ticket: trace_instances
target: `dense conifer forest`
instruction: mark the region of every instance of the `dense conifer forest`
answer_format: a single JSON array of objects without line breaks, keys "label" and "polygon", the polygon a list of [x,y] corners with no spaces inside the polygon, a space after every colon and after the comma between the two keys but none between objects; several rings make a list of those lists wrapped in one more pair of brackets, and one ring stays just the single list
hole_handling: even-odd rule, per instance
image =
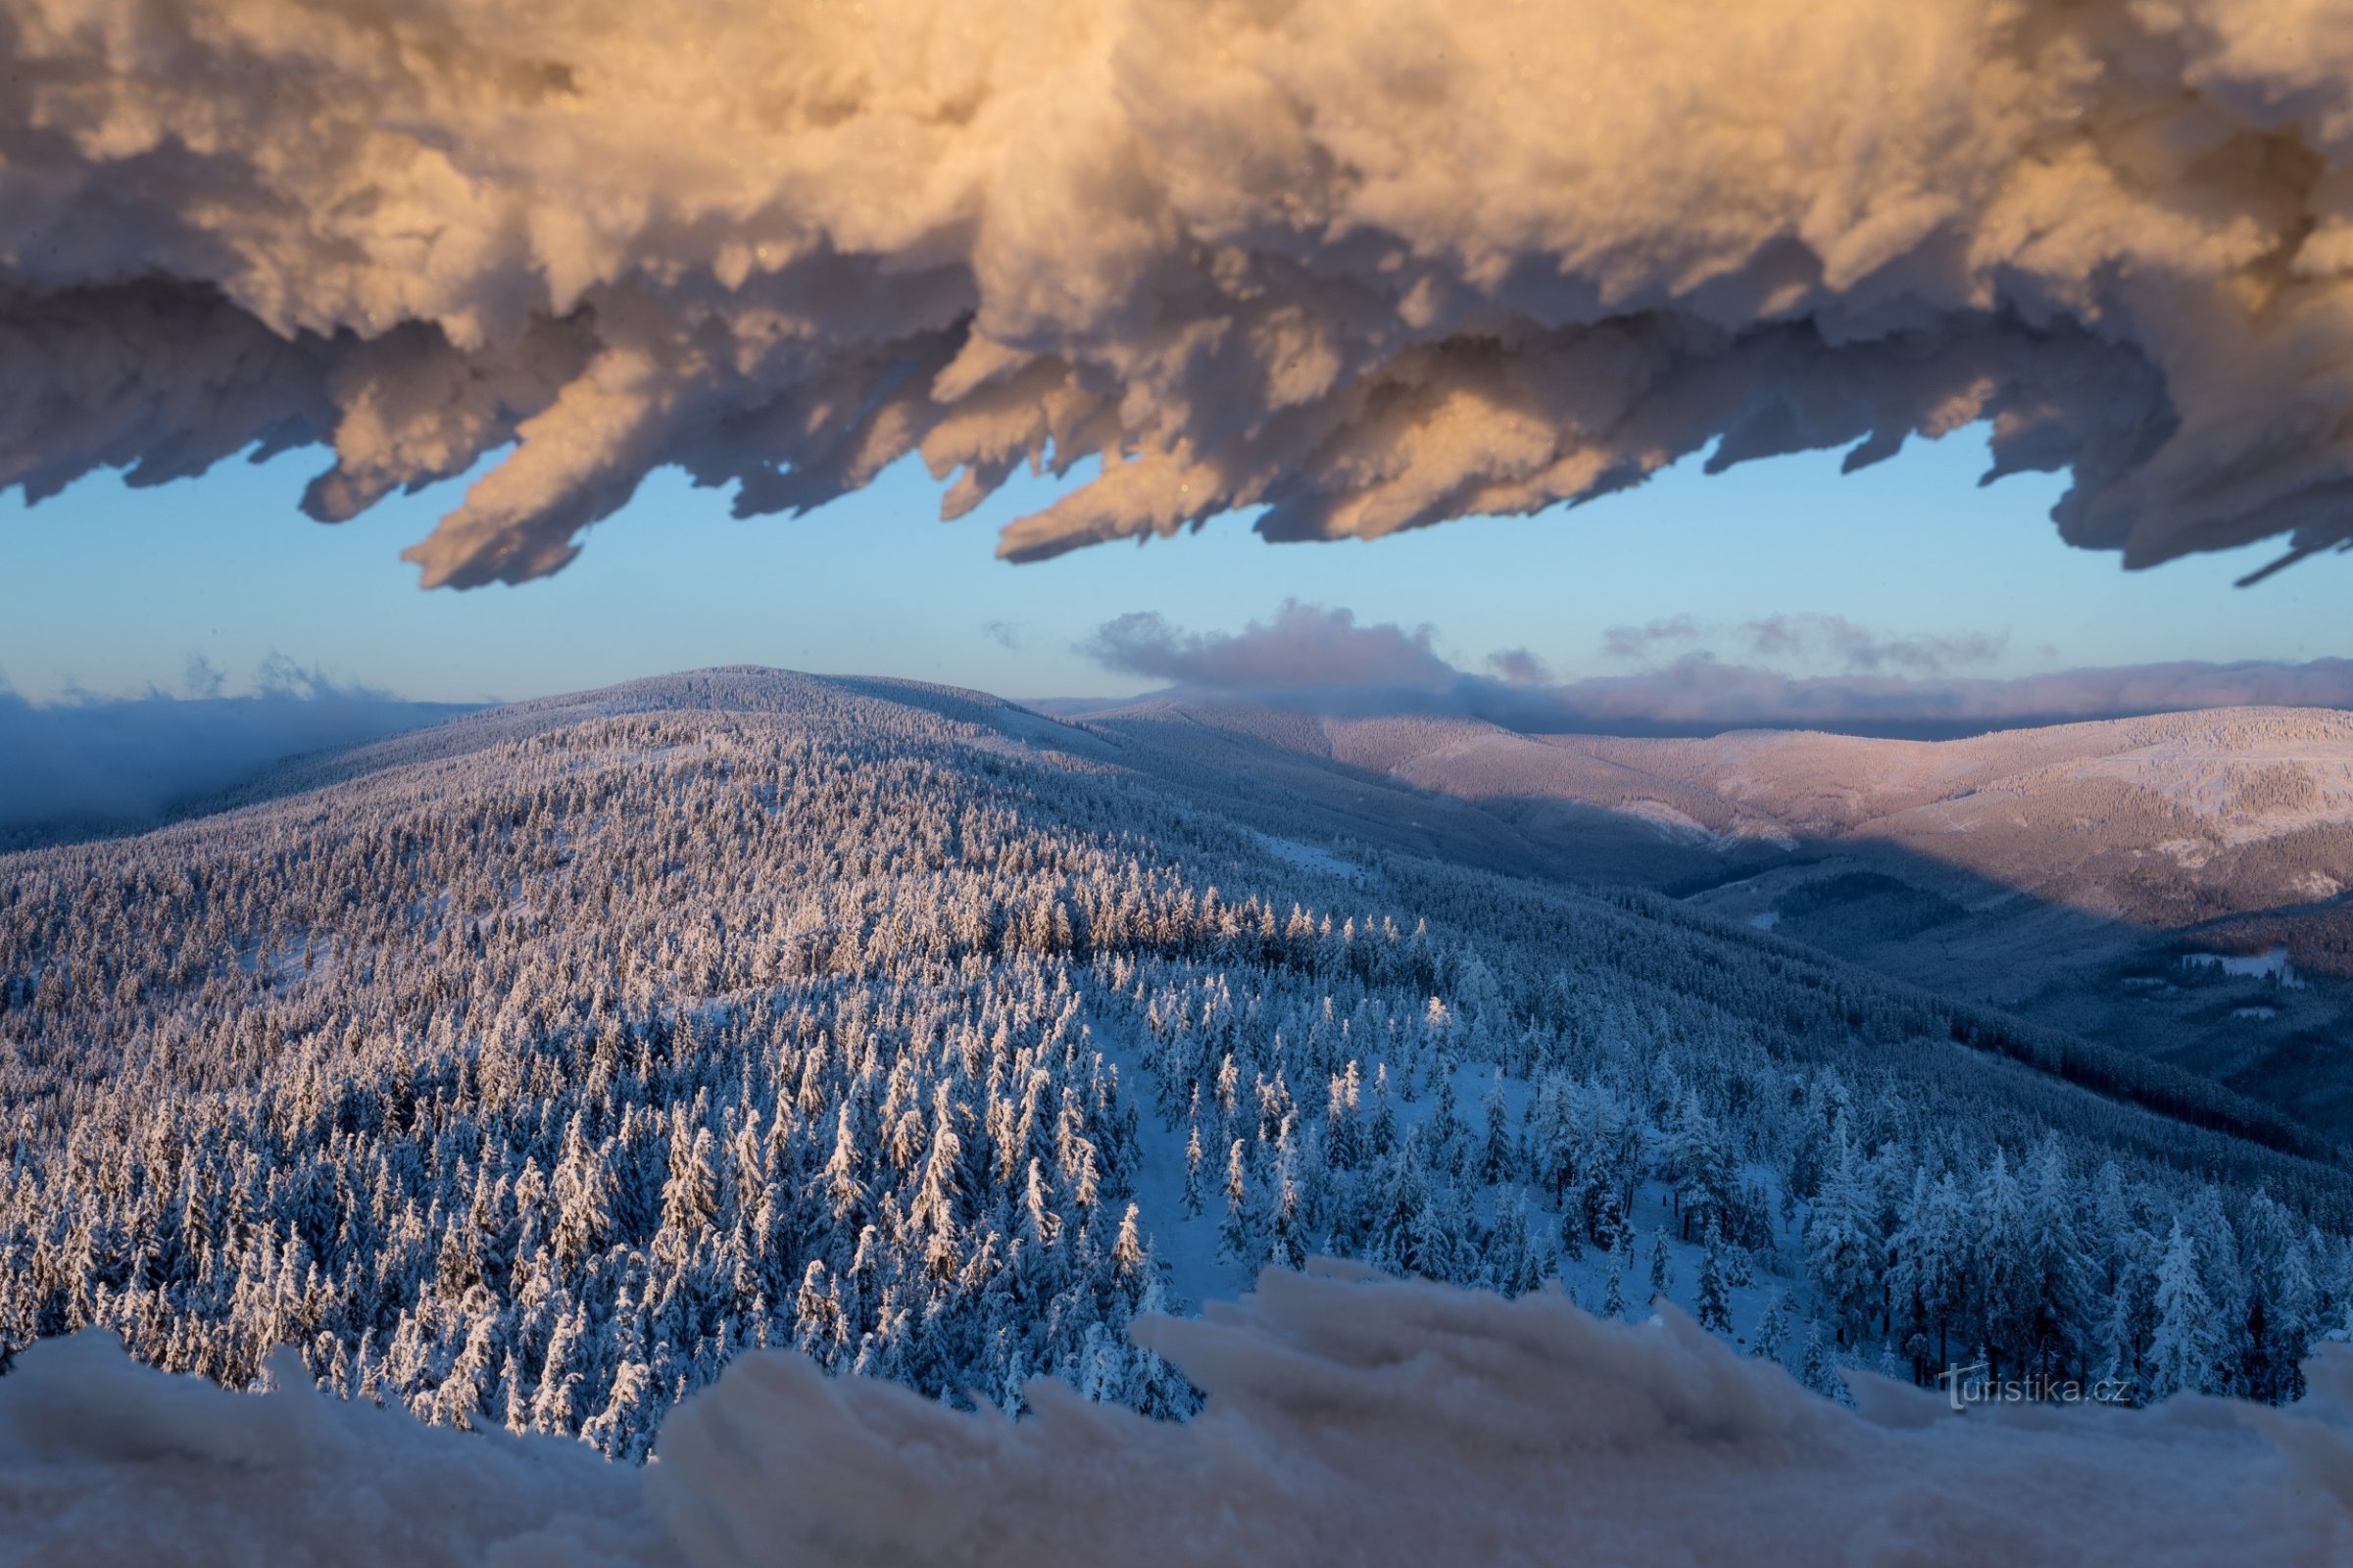
[{"label": "dense conifer forest", "polygon": [[748,1347],[792,1347],[829,1368],[1017,1412],[1033,1375],[1156,1415],[1188,1416],[1200,1396],[1125,1327],[1320,1252],[1512,1294],[1558,1284],[1594,1310],[1634,1315],[1656,1295],[1829,1394],[1843,1363],[1925,1381],[1951,1364],[2124,1384],[2141,1400],[2187,1389],[2292,1399],[2301,1357],[2353,1304],[2349,1185],[2331,1151],[2235,1097],[1708,919],[1650,895],[1603,895],[1291,830],[1276,795],[1234,809],[1112,739],[965,694],[728,669],[494,710],[296,767],[237,808],[134,838],[0,857],[0,1349],[99,1323],[153,1364],[245,1387],[284,1342],[326,1389],[462,1426],[574,1434],[615,1458],[643,1458],[665,1411]]}]

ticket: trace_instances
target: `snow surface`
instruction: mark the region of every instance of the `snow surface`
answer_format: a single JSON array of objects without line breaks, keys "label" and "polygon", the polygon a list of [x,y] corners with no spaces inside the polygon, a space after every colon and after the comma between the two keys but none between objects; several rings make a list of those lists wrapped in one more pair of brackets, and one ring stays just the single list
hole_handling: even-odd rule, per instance
[{"label": "snow surface", "polygon": [[1252,830],[1252,836],[1264,851],[1277,861],[1307,872],[1339,877],[1352,886],[1362,887],[1366,880],[1365,868],[1327,850]]},{"label": "snow surface", "polygon": [[0,1564],[64,1568],[98,1565],[500,1564],[504,1568],[562,1563],[586,1568],[677,1563],[681,1559],[644,1509],[635,1476],[576,1441],[426,1427],[404,1411],[342,1401],[316,1390],[290,1348],[270,1363],[275,1391],[260,1396],[232,1393],[198,1378],[164,1374],[132,1362],[113,1335],[94,1329],[34,1345],[0,1381]]},{"label": "snow surface", "polygon": [[2271,978],[2287,988],[2300,988],[2304,982],[2289,962],[2288,949],[2283,945],[2277,945],[2261,953],[2249,955],[2200,954],[2186,955],[2181,960],[2183,967],[2213,967],[2228,975],[2243,977]]},{"label": "snow surface", "polygon": [[2191,724],[2133,749],[2079,761],[2066,770],[2077,778],[2110,778],[2174,802],[2203,820],[2225,845],[2249,843],[2353,817],[2353,726],[2309,719],[2299,725],[2283,716],[2223,713],[2204,725]]},{"label": "snow surface", "polygon": [[1197,1319],[1146,1318],[1137,1330],[1210,1395],[1191,1424],[1156,1424],[1040,1381],[1027,1420],[959,1412],[890,1384],[825,1375],[792,1353],[748,1354],[669,1419],[653,1466],[610,1467],[576,1445],[437,1429],[298,1387],[248,1396],[138,1367],[97,1332],[35,1345],[0,1384],[0,1563],[682,1564],[1499,1562],[1977,1565],[2011,1563],[2323,1565],[2353,1561],[2353,1351],[2330,1345],[2308,1365],[2312,1396],[2287,1411],[2185,1396],[2147,1410],[2044,1405],[1949,1411],[1941,1397],[1853,1372],[1855,1410],[1805,1394],[1780,1369],[1741,1357],[1674,1311],[1640,1325],[1601,1322],[1550,1292],[1513,1299],[1321,1264],[1307,1275],[1269,1271],[1254,1294]]}]

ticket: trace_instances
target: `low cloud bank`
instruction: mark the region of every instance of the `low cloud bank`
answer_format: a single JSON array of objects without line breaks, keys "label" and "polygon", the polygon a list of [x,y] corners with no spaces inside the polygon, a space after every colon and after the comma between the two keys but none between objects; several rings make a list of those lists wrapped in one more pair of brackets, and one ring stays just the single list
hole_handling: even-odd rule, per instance
[{"label": "low cloud bank", "polygon": [[[1183,693],[1225,696],[1341,714],[1416,713],[1475,718],[1530,733],[1593,733],[1641,736],[1702,735],[1748,727],[1806,728],[1893,737],[1943,738],[2006,728],[2237,706],[2353,708],[2353,659],[2323,659],[2300,663],[2181,662],[2073,669],[2008,679],[1942,674],[1946,666],[1995,657],[2000,641],[1977,634],[1889,639],[1834,615],[1776,615],[1731,628],[1752,653],[1824,655],[1847,666],[1840,674],[1795,674],[1692,651],[1642,671],[1555,682],[1526,649],[1492,654],[1485,672],[1458,668],[1436,651],[1430,629],[1358,622],[1351,612],[1288,602],[1276,615],[1231,634],[1183,632],[1156,614],[1129,614],[1104,624],[1079,650],[1110,669],[1165,683]],[[1727,630],[1687,616],[1608,631],[1602,650],[1615,658],[1691,644]]]},{"label": "low cloud bank", "polygon": [[1432,627],[1404,628],[1390,623],[1358,624],[1349,609],[1325,609],[1289,600],[1268,622],[1253,621],[1240,634],[1187,633],[1156,612],[1130,612],[1101,626],[1081,651],[1108,668],[1180,686],[1246,692],[1289,691],[1341,693],[1367,688],[1445,693],[1460,683],[1464,676],[1434,651]]},{"label": "low cloud bank", "polygon": [[0,850],[153,824],[178,806],[238,784],[289,757],[323,748],[353,744],[430,724],[467,710],[462,705],[415,703],[333,680],[281,662],[266,665],[254,693],[223,697],[217,673],[194,668],[187,697],[155,691],[129,698],[83,697],[36,705],[0,684]]},{"label": "low cloud bank", "polygon": [[1779,1367],[1743,1358],[1674,1311],[1643,1325],[1602,1322],[1553,1293],[1505,1298],[1323,1264],[1329,1273],[1266,1272],[1254,1294],[1198,1319],[1141,1319],[1138,1335],[1208,1393],[1204,1413],[1181,1426],[1091,1404],[1050,1379],[1031,1384],[1032,1418],[959,1412],[891,1384],[826,1376],[793,1353],[750,1352],[669,1417],[649,1469],[609,1467],[578,1444],[421,1427],[404,1414],[339,1403],[303,1385],[291,1354],[274,1364],[279,1392],[244,1396],[136,1367],[99,1331],[34,1346],[0,1384],[0,1556],[12,1561],[448,1563],[646,1565],[955,1563],[1024,1568],[1043,1562],[1620,1562],[1941,1565],[2218,1563],[2305,1568],[2353,1554],[2353,1352],[2328,1345],[2307,1366],[2310,1396],[2286,1410],[2181,1395],[2145,1412],[2074,1403],[1948,1409],[1941,1396],[1853,1373],[1854,1410],[1805,1393]]}]

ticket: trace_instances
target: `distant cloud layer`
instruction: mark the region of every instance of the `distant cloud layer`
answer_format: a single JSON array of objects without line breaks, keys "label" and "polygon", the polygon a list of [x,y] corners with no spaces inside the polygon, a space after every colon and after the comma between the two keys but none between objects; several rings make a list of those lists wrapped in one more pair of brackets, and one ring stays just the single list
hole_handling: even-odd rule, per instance
[{"label": "distant cloud layer", "polygon": [[1181,528],[1242,507],[1275,539],[1354,537],[1602,496],[1703,449],[1714,466],[1797,449],[1846,447],[1850,466],[1989,419],[1996,471],[2072,469],[2060,533],[2137,564],[2271,537],[2306,554],[2353,537],[2353,23],[2316,0],[1865,0],[1828,12],[1793,0],[1471,7],[1432,0],[877,0],[856,7],[515,0],[511,5],[23,0],[0,11],[0,482],[37,499],[99,466],[162,483],[253,446],[332,448],[304,505],[324,520],[500,456],[411,558],[431,585],[525,580],[564,566],[580,532],[668,464],[759,514],[815,507],[918,452],[960,515],[1024,464],[1101,473],[1003,536],[1014,559]]},{"label": "distant cloud layer", "polygon": [[1252,621],[1238,635],[1183,633],[1156,612],[1129,613],[1103,625],[1082,650],[1107,668],[1177,685],[1249,692],[1377,687],[1427,692],[1449,691],[1465,677],[1433,651],[1431,627],[1404,628],[1392,624],[1358,625],[1348,609],[1329,610],[1288,601],[1270,621]]},{"label": "distant cloud layer", "polygon": [[1819,613],[1772,614],[1734,625],[1706,622],[1688,614],[1654,620],[1640,626],[1618,625],[1604,631],[1601,652],[1614,659],[1651,658],[1666,650],[1693,650],[1702,641],[1726,637],[1752,655],[1764,659],[1831,660],[1851,672],[1872,673],[1889,669],[1921,674],[1941,673],[1951,666],[1985,663],[1999,658],[2008,645],[2006,637],[1974,632],[1955,635],[1883,636],[1845,617]]},{"label": "distant cloud layer", "polygon": [[231,787],[293,756],[327,747],[357,743],[440,720],[464,710],[453,706],[405,702],[278,662],[265,667],[256,692],[222,697],[220,673],[200,664],[190,667],[190,697],[155,692],[132,698],[86,697],[36,706],[0,683],[0,847],[150,824],[178,803]]},{"label": "distant cloud layer", "polygon": [[[1491,674],[1459,669],[1435,650],[1430,629],[1358,623],[1350,612],[1289,602],[1276,615],[1231,634],[1184,632],[1155,614],[1131,614],[1105,624],[1082,649],[1107,667],[1189,690],[1342,712],[1384,710],[1458,714],[1529,732],[1699,735],[1741,727],[1804,727],[1883,735],[1944,736],[2016,726],[2242,705],[2353,708],[2353,660],[2326,659],[2303,663],[2187,662],[2068,670],[2006,679],[1885,672],[1885,666],[1928,671],[1991,655],[1999,644],[1970,635],[1887,640],[1835,616],[1776,616],[1746,626],[1779,628],[1747,639],[1751,650],[1777,654],[1828,645],[1850,662],[1849,673],[1805,676],[1693,652],[1638,672],[1553,683],[1525,649],[1490,656]],[[1652,624],[1676,628],[1648,642],[1686,642],[1706,634],[1703,622],[1683,617]],[[1611,629],[1604,650],[1625,656],[1638,640]],[[1808,635],[1785,643],[1784,632],[1810,625]]]}]

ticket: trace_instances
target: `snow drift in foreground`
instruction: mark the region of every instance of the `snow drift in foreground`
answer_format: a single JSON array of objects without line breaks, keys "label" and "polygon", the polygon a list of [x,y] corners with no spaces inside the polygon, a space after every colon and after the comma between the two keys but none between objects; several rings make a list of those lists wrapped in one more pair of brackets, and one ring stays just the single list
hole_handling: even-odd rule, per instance
[{"label": "snow drift in foreground", "polygon": [[1602,495],[1715,442],[1712,463],[1842,445],[1854,466],[1986,418],[1998,470],[2072,468],[2063,534],[2139,564],[2282,534],[2304,554],[2353,535],[2353,21],[2324,0],[1705,0],[1469,7],[1424,0],[893,0],[843,8],[709,0],[646,8],[596,0],[20,1],[0,10],[0,480],[37,498],[101,466],[161,483],[247,447],[332,446],[306,509],[329,520],[511,449],[412,557],[430,585],[515,581],[558,569],[653,468],[675,464],[756,514],[816,506],[918,452],[960,514],[1026,461],[1061,471],[1101,457],[1102,475],[1005,532],[1004,554],[1031,558],[1260,505],[1274,538],[1351,537]]},{"label": "snow drift in foreground", "polygon": [[1853,1411],[1805,1394],[1780,1369],[1740,1357],[1674,1312],[1642,1326],[1603,1322],[1547,1293],[1513,1300],[1322,1264],[1308,1276],[1269,1270],[1254,1295],[1197,1319],[1147,1319],[1138,1332],[1210,1393],[1206,1413],[1188,1425],[1156,1424],[1038,1382],[1030,1420],[960,1413],[890,1384],[825,1377],[794,1354],[749,1354],[668,1420],[653,1466],[623,1470],[561,1440],[461,1434],[293,1387],[252,1397],[137,1368],[97,1332],[35,1346],[0,1387],[0,1559],[12,1562],[656,1564],[894,1563],[1551,1561],[1903,1564],[2315,1564],[2353,1561],[2353,1354],[2333,1346],[2308,1366],[2312,1396],[2288,1411],[2182,1396],[2150,1410],[2042,1406],[1951,1414],[1941,1397],[1861,1376]]},{"label": "snow drift in foreground", "polygon": [[194,1378],[169,1376],[132,1363],[110,1335],[95,1329],[34,1346],[0,1382],[0,1563],[62,1568],[119,1564],[375,1564],[570,1563],[592,1568],[678,1561],[642,1504],[637,1472],[618,1468],[579,1443],[428,1427],[403,1412],[338,1400],[312,1388],[293,1349],[281,1349],[270,1364],[277,1391],[259,1396],[231,1393]]}]

